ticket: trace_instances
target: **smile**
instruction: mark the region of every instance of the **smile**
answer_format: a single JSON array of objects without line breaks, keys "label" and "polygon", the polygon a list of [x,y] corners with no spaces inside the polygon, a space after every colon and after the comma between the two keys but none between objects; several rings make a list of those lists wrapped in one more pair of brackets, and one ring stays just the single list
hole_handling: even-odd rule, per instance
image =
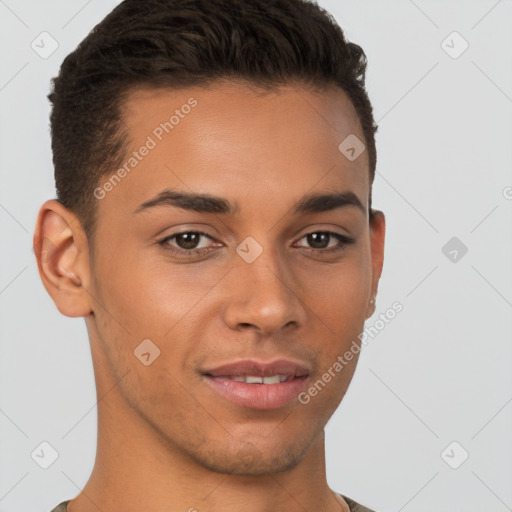
[{"label": "smile", "polygon": [[309,370],[306,364],[285,360],[263,363],[251,360],[243,360],[222,365],[202,372],[205,382],[223,398],[239,406],[255,409],[264,410],[276,409],[294,402],[306,386],[306,382],[309,378]]},{"label": "smile", "polygon": [[225,377],[238,382],[244,382],[248,384],[276,384],[282,382],[284,382],[294,377],[282,375],[275,375],[273,376],[268,376],[264,377],[256,376],[243,376]]}]

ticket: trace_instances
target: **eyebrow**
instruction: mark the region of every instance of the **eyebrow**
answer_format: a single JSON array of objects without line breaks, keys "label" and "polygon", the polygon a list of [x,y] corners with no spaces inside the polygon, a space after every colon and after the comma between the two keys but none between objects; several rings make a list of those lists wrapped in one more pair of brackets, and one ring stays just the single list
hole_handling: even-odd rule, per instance
[{"label": "eyebrow", "polygon": [[[178,191],[177,190],[165,189],[155,197],[141,204],[133,213],[136,214],[157,207],[168,206],[201,213],[206,213],[228,215],[233,215],[238,209],[238,205],[233,205],[227,200],[223,198],[206,194],[200,194]],[[365,208],[357,196],[351,191],[310,194],[303,197],[294,205],[293,210],[295,215],[307,214],[324,212],[346,207],[353,206],[366,213]]]},{"label": "eyebrow", "polygon": [[233,215],[237,208],[233,206],[225,199],[207,194],[200,194],[177,191],[175,190],[165,189],[154,198],[143,203],[133,212],[136,214],[143,211],[146,211],[151,208],[162,206],[170,206],[202,213],[225,214]]},{"label": "eyebrow", "polygon": [[358,208],[363,213],[367,213],[365,208],[357,196],[352,191],[346,191],[344,192],[338,192],[315,194],[306,195],[295,205],[294,212],[296,215],[301,214],[318,213],[351,206]]}]

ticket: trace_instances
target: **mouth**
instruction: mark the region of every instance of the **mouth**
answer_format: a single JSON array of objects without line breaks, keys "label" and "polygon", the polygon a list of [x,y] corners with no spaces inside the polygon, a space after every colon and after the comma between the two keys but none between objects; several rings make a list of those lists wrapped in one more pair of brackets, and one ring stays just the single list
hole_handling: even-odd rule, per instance
[{"label": "mouth", "polygon": [[249,384],[276,384],[289,381],[296,378],[292,376],[280,375],[264,376],[266,377],[251,375],[246,376],[218,377],[215,378],[224,378],[232,380],[239,382],[243,382]]},{"label": "mouth", "polygon": [[203,377],[208,385],[224,398],[239,406],[262,410],[280,408],[294,401],[306,385],[310,373],[307,364],[285,360],[280,360],[267,363],[250,360],[241,360],[219,366],[202,372]]}]

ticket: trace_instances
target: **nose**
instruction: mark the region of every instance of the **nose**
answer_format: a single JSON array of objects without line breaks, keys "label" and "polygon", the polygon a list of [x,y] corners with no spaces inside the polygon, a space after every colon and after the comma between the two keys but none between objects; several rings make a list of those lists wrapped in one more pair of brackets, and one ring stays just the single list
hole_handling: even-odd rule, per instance
[{"label": "nose", "polygon": [[302,289],[292,269],[284,264],[277,250],[264,247],[262,253],[253,261],[249,263],[237,255],[235,257],[234,267],[229,274],[228,296],[224,310],[225,323],[233,330],[255,329],[260,334],[267,336],[284,329],[304,325],[306,317],[306,312],[304,304],[299,295]]}]

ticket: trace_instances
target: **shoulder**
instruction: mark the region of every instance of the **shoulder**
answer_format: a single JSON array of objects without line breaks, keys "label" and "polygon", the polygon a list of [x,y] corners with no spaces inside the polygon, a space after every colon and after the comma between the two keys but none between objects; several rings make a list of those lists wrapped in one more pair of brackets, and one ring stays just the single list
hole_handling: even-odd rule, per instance
[{"label": "shoulder", "polygon": [[51,512],[67,512],[67,505],[70,500],[67,500],[62,502],[53,509],[52,508]]},{"label": "shoulder", "polygon": [[339,495],[345,500],[348,505],[350,509],[350,512],[375,512],[370,509],[364,506],[345,496],[341,494]]}]

